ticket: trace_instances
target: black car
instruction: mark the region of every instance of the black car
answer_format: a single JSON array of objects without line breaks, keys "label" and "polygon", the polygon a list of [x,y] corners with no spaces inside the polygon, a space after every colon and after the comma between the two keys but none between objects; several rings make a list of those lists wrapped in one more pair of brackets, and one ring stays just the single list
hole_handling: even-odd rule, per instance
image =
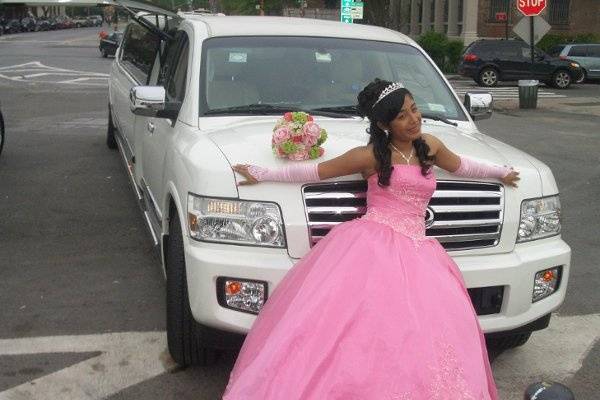
[{"label": "black car", "polygon": [[28,17],[26,17],[21,19],[21,23],[22,31],[25,32],[34,32],[36,29],[36,22],[34,18]]},{"label": "black car", "polygon": [[22,28],[21,23],[19,19],[12,19],[7,22],[5,26],[5,33],[17,33],[22,31]]},{"label": "black car", "polygon": [[51,25],[50,20],[44,17],[40,17],[36,22],[36,31],[47,31],[51,30]]},{"label": "black car", "polygon": [[489,87],[496,86],[499,81],[510,81],[533,78],[560,89],[564,89],[568,87],[582,75],[582,69],[578,63],[549,56],[539,49],[535,49],[533,69],[533,76],[532,78],[531,55],[530,46],[525,42],[518,40],[490,40],[482,39],[474,42],[465,49],[462,60],[458,68],[459,74],[474,79],[479,85]]},{"label": "black car", "polygon": [[115,55],[116,51],[119,46],[123,36],[123,32],[113,32],[105,37],[100,39],[99,49],[103,57],[107,57],[110,55]]}]

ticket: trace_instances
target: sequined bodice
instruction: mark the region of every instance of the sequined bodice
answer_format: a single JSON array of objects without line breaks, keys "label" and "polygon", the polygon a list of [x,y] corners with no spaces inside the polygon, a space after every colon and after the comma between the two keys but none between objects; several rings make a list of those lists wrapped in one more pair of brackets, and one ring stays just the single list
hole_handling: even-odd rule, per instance
[{"label": "sequined bodice", "polygon": [[423,177],[420,165],[394,164],[394,169],[392,173],[389,187],[380,187],[377,182],[377,173],[368,178],[367,202],[367,212],[362,218],[387,225],[396,231],[416,240],[425,240],[425,215],[427,206],[436,188],[436,180],[433,172]]}]

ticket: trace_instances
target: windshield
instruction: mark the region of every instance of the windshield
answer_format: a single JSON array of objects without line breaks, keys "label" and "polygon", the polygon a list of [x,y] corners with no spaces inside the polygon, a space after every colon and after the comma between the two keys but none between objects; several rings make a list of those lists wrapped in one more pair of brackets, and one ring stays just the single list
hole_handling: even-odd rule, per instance
[{"label": "windshield", "polygon": [[249,114],[269,112],[266,106],[271,106],[271,113],[278,114],[283,109],[311,111],[320,109],[356,115],[357,94],[376,77],[391,81],[401,81],[413,94],[421,112],[457,120],[467,120],[449,88],[428,60],[414,47],[401,44],[363,40],[313,37],[223,37],[207,39],[203,45],[200,90],[200,115],[228,115],[232,109],[238,115],[242,106],[252,105],[245,113]]}]

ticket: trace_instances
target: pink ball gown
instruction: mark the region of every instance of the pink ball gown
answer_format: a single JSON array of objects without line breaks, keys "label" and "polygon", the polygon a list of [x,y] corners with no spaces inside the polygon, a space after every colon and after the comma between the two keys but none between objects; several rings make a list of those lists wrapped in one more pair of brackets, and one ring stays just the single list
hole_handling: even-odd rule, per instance
[{"label": "pink ball gown", "polygon": [[367,213],[361,218],[338,225],[286,274],[264,306],[247,336],[230,377],[223,400],[494,400],[498,398],[488,359],[484,338],[459,269],[436,239],[426,237],[424,219],[426,208],[436,186],[434,172],[423,177],[420,166],[395,164],[388,188],[379,187],[376,174],[368,178]]}]

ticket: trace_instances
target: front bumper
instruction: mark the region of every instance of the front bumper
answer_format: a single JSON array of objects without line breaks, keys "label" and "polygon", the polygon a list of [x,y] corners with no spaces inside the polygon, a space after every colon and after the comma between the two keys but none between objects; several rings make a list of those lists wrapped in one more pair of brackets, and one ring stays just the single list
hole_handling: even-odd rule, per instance
[{"label": "front bumper", "polygon": [[[498,313],[480,316],[479,320],[484,332],[489,333],[513,330],[532,322],[550,313],[559,307],[564,300],[568,282],[571,251],[569,247],[559,236],[516,245],[514,251],[502,254],[482,255],[462,255],[453,257],[461,270],[468,288],[499,286],[504,286],[502,304]],[[246,334],[254,322],[256,315],[225,308],[218,304],[216,289],[217,278],[224,276],[245,279],[267,281],[269,295],[293,264],[285,249],[270,249],[241,246],[224,245],[198,242],[188,238],[185,248],[190,305],[195,319],[201,324],[218,329]],[[532,294],[535,272],[556,266],[562,266],[562,275],[560,285],[557,291],[548,297],[532,304]]]}]

